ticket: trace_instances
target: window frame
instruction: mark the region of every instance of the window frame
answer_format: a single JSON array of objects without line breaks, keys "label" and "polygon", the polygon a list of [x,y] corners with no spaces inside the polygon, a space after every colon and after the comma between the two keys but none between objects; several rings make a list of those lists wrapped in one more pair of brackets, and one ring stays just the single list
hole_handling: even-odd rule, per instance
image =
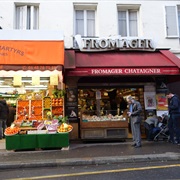
[{"label": "window frame", "polygon": [[[165,34],[166,38],[172,38],[170,39],[175,38],[179,38],[180,34],[180,29],[177,27],[180,27],[178,20],[178,6],[173,5],[169,6],[168,5],[164,6],[165,17],[164,15],[165,19]],[[176,35],[168,35],[168,31],[167,28],[168,30],[167,19],[167,14],[166,7],[174,7],[175,9],[174,8],[175,12],[174,11],[176,19],[176,25],[175,23],[176,28],[175,26],[177,33]],[[179,9],[180,11],[180,6]]]},{"label": "window frame", "polygon": [[[125,36],[130,37],[138,37],[139,35],[139,31],[140,33],[139,29],[140,25],[139,27],[139,14],[140,6],[142,5],[138,4],[127,5],[125,4],[118,4],[117,7],[117,22],[118,26],[116,27],[118,27],[117,32],[118,30],[118,34],[122,36],[120,33],[119,15],[120,10],[121,11],[125,11],[126,13],[126,32],[127,30],[126,34],[128,34]],[[131,36],[130,33],[130,17],[129,19],[130,15],[129,17],[130,12],[136,12],[137,18],[137,24],[136,22],[137,30],[137,35],[135,36]]]},{"label": "window frame", "polygon": [[[78,34],[76,30],[76,26],[77,28],[76,23],[77,25],[76,20],[76,11],[83,11],[83,16],[84,24],[83,28],[84,26],[84,35],[81,35],[85,37],[95,37],[96,35],[96,30],[97,24],[96,26],[97,20],[97,5],[96,3],[88,4],[78,4],[74,3],[74,35]],[[87,25],[87,20],[88,22],[87,16],[87,12],[89,11],[94,11],[94,34],[89,36],[88,36]]]},{"label": "window frame", "polygon": [[[30,30],[39,29],[39,4],[30,4],[20,3],[16,3],[15,6],[15,21],[14,25],[15,29]],[[23,13],[25,14],[21,16],[21,13]],[[22,20],[19,19],[22,18]],[[29,19],[28,17],[29,15]]]},{"label": "window frame", "polygon": [[178,34],[179,33],[178,37],[180,38],[180,5],[178,5],[177,8],[177,16],[178,26],[177,24],[178,28],[177,26],[178,30]]}]

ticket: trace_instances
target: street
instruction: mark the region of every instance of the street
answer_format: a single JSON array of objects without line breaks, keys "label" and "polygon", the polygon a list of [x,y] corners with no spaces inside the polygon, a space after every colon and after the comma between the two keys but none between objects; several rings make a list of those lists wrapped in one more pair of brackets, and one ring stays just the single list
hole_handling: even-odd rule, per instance
[{"label": "street", "polygon": [[140,180],[144,179],[148,180],[157,179],[179,179],[180,177],[179,170],[180,172],[180,166],[179,161],[163,161],[159,162],[141,162],[112,164],[98,165],[72,166],[52,167],[40,168],[42,167],[28,169],[22,168],[10,170],[0,170],[0,179],[3,180],[28,180],[26,179],[33,180],[40,179],[47,180],[45,179],[72,180],[97,180],[101,179],[106,180],[112,180],[127,179]]}]

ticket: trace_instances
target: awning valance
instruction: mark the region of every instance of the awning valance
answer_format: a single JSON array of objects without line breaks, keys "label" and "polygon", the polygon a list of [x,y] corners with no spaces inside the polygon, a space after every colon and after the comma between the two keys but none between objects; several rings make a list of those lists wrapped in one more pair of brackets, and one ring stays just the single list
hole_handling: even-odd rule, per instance
[{"label": "awning valance", "polygon": [[52,65],[56,64],[57,65],[64,65],[64,41],[61,32],[53,31],[30,30],[28,31],[14,30],[10,31],[6,30],[1,30],[0,33],[0,65],[38,65],[36,64],[43,65],[52,64]]},{"label": "awning valance", "polygon": [[[71,56],[71,60],[65,59],[65,66],[66,74],[70,76],[74,76],[74,75],[78,76],[93,75],[140,75],[138,74],[146,75],[179,74],[180,60],[168,50],[159,50],[161,51],[149,52],[144,52],[140,51],[132,52],[112,52],[86,53],[78,52],[74,53],[74,60],[72,57],[73,53],[70,51]],[[70,65],[74,61],[74,66]],[[69,52],[64,52],[67,53]]]},{"label": "awning valance", "polygon": [[59,64],[64,65],[64,42],[62,41],[1,41],[0,39],[0,64],[50,64]]}]

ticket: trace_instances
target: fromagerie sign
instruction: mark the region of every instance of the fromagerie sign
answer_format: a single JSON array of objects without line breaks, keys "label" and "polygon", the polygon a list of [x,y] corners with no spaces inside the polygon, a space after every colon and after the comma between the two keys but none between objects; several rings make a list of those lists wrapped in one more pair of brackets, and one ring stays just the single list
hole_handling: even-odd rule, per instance
[{"label": "fromagerie sign", "polygon": [[166,67],[162,68],[77,68],[74,70],[70,70],[68,73],[69,76],[77,76],[75,75],[82,76],[94,76],[119,75],[156,75],[169,74],[167,75],[174,74],[179,74],[179,68],[173,68]]},{"label": "fromagerie sign", "polygon": [[79,48],[82,51],[87,51],[85,52],[92,51],[103,51],[116,50],[114,49],[121,50],[139,50],[150,51],[154,51],[155,49],[154,45],[151,39],[141,38],[133,38],[127,37],[129,38],[119,36],[104,38],[82,38],[81,35],[76,35],[75,38]]}]

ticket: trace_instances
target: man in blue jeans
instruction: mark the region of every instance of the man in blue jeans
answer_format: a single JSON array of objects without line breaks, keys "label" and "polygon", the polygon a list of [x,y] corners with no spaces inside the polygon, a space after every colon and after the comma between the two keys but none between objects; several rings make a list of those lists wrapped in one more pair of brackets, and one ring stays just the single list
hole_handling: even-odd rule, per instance
[{"label": "man in blue jeans", "polygon": [[169,99],[168,109],[169,113],[169,119],[168,123],[169,133],[170,135],[169,142],[171,142],[171,143],[180,145],[180,101],[179,97],[175,94],[174,94],[170,91],[169,90],[166,94],[168,99]]}]

